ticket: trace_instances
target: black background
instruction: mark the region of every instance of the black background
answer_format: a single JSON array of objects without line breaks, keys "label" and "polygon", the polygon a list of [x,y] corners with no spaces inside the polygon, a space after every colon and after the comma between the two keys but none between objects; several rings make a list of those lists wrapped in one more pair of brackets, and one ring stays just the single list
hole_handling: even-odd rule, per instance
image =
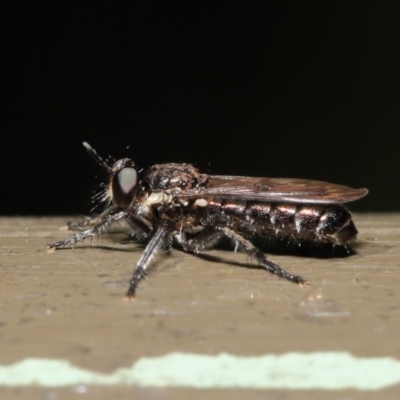
[{"label": "black background", "polygon": [[400,6],[374,2],[244,2],[240,5],[229,2],[149,2],[129,7],[94,7],[14,8],[3,14],[4,68],[1,81],[3,97],[1,141],[2,183],[1,214],[44,214],[89,213],[91,195],[100,181],[96,179],[99,169],[88,156],[81,143],[86,140],[103,156],[130,156],[141,166],[170,161],[194,163],[206,172],[220,174],[318,179],[370,189],[368,197],[351,205],[356,211],[392,211],[400,209],[399,169],[400,91]]}]

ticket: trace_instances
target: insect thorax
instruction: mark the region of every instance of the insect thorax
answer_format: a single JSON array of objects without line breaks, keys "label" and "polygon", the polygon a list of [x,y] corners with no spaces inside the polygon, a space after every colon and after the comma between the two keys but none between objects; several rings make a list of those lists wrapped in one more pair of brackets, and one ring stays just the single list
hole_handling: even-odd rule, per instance
[{"label": "insect thorax", "polygon": [[151,190],[161,190],[184,189],[199,188],[205,185],[208,179],[207,174],[202,174],[190,164],[169,163],[167,164],[158,164],[153,166],[146,171],[143,177],[142,182],[143,186]]}]

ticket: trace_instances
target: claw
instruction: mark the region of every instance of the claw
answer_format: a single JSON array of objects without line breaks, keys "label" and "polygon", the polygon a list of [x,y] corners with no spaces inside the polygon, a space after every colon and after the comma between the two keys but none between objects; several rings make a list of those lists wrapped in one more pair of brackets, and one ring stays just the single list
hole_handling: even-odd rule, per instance
[{"label": "claw", "polygon": [[56,246],[52,245],[54,244],[50,244],[48,245],[47,246],[47,251],[48,253],[52,253],[56,250]]}]

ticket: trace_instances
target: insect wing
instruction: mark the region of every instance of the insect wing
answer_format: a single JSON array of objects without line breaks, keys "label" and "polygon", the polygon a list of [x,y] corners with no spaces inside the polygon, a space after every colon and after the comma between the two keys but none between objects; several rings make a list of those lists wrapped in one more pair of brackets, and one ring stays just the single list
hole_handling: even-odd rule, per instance
[{"label": "insect wing", "polygon": [[220,197],[228,199],[236,199],[280,202],[313,203],[344,203],[356,200],[364,196],[368,193],[368,189],[356,189],[345,186],[319,181],[299,179],[275,178],[249,177],[216,175],[209,177],[207,185],[204,189],[192,189],[183,191],[181,197]]}]

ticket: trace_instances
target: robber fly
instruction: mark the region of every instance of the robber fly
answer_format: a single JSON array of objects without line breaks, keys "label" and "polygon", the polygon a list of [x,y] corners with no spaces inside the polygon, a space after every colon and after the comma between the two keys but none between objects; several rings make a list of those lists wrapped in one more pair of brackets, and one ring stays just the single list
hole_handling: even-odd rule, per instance
[{"label": "robber fly", "polygon": [[267,259],[262,251],[248,239],[257,236],[291,238],[299,242],[306,241],[344,246],[357,236],[357,232],[349,210],[342,204],[359,199],[368,193],[367,189],[356,189],[329,183],[311,180],[213,175],[204,174],[190,164],[178,163],[158,164],[139,171],[132,159],[124,158],[113,163],[102,159],[88,143],[84,142],[84,146],[91,156],[109,175],[108,185],[103,197],[108,206],[99,217],[68,225],[70,229],[82,228],[82,232],[66,240],[48,244],[48,251],[75,244],[87,238],[92,238],[103,233],[113,224],[124,219],[132,229],[132,237],[141,240],[147,240],[147,244],[133,274],[126,297],[133,297],[139,282],[145,277],[148,265],[159,248],[170,249],[174,243],[180,245],[184,251],[195,253],[211,247],[223,237],[227,237],[269,272],[298,284],[307,283],[302,277],[293,275]]}]

